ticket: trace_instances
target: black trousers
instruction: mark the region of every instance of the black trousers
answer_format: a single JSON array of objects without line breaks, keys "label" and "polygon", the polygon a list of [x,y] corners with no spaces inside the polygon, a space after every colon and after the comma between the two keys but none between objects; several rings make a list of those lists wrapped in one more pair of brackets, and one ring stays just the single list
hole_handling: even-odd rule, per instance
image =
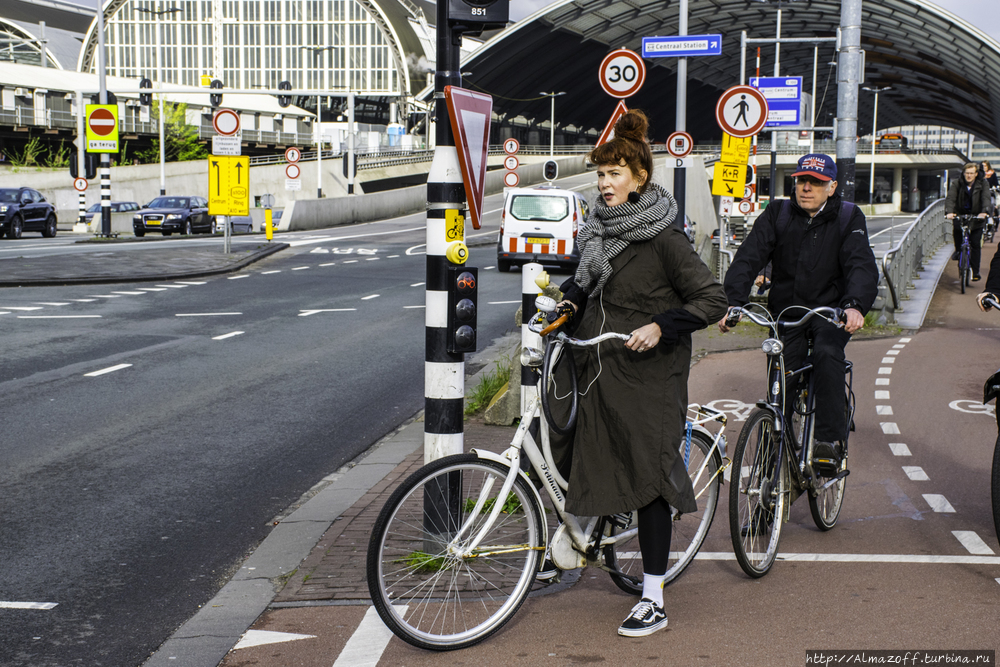
[{"label": "black trousers", "polygon": [[672,515],[669,504],[662,496],[637,511],[637,527],[644,574],[659,576],[664,575],[668,568],[670,547],[672,532]]},{"label": "black trousers", "polygon": [[[969,241],[970,243],[970,267],[974,275],[980,275],[981,252],[984,227],[980,227],[977,229],[970,229]],[[962,232],[960,222],[953,220],[953,236],[956,252],[961,251],[962,237]]]},{"label": "black trousers", "polygon": [[[814,315],[805,325],[788,330],[785,335],[785,371],[799,370],[805,363],[808,347],[807,335],[813,337],[813,350],[812,357],[815,399],[815,423],[814,440],[831,442],[844,439],[848,428],[846,411],[845,374],[845,347],[851,337],[847,332]],[[790,397],[793,387],[788,386]]]}]

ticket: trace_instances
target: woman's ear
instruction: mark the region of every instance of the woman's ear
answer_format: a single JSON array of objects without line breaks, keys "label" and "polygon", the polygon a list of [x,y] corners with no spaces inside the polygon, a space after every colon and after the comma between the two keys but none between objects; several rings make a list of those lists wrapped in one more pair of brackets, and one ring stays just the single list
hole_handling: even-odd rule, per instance
[{"label": "woman's ear", "polygon": [[637,176],[636,180],[637,184],[637,188],[641,189],[645,185],[647,180],[648,174],[646,170],[642,170],[640,169]]}]

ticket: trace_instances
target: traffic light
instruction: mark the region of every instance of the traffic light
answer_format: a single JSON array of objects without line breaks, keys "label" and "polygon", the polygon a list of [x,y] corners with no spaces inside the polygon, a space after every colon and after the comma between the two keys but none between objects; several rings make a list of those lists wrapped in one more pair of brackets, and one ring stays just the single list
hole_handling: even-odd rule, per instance
[{"label": "traffic light", "polygon": [[[218,107],[222,105],[222,99],[223,97],[221,93],[210,94],[210,103],[212,107]],[[223,82],[217,79],[212,79],[210,86],[211,89],[222,89],[224,86]]]},{"label": "traffic light", "polygon": [[[279,106],[285,108],[291,105],[291,95],[279,95],[278,100]],[[291,83],[288,81],[281,81],[278,85],[278,90],[282,90],[291,91]]]},{"label": "traffic light", "polygon": [[553,181],[557,179],[558,175],[558,164],[553,160],[547,160],[543,166],[543,178],[547,181]]},{"label": "traffic light", "polygon": [[471,353],[477,350],[477,318],[478,268],[459,266],[448,268],[448,277],[447,348],[448,353]]},{"label": "traffic light", "polygon": [[[118,104],[117,98],[114,93],[109,90],[106,91],[107,100],[106,104],[113,105]],[[91,104],[101,104],[100,100],[100,96],[97,92],[91,95]]]},{"label": "traffic light", "polygon": [[[152,99],[151,93],[139,93],[140,104],[147,106],[151,105]],[[142,78],[138,86],[142,89],[152,89],[152,83],[149,78]]]},{"label": "traffic light", "polygon": [[469,34],[480,32],[484,29],[503,29],[509,21],[509,0],[449,0],[449,23]]},{"label": "traffic light", "polygon": [[[85,175],[83,176],[88,180],[92,180],[96,178],[99,159],[99,154],[87,152],[84,158]],[[71,177],[75,179],[79,177],[77,150],[75,146],[71,146],[69,153],[69,169]]]}]

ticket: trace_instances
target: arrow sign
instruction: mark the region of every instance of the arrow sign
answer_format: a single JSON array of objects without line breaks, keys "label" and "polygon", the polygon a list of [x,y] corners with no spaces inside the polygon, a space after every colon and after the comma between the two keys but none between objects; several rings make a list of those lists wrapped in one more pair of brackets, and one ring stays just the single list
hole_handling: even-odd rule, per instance
[{"label": "arrow sign", "polygon": [[708,34],[710,35],[659,36],[642,38],[642,56],[646,58],[667,57],[688,57],[721,55],[721,34]]},{"label": "arrow sign", "polygon": [[237,181],[236,179],[237,184],[241,184],[241,180],[243,164],[237,163],[235,167],[237,171]]},{"label": "arrow sign", "polygon": [[472,224],[475,229],[479,229],[481,220],[492,108],[492,96],[453,86],[446,86],[444,91],[450,119],[455,138]]},{"label": "arrow sign", "polygon": [[212,166],[215,167],[216,171],[215,184],[216,182],[216,194],[221,196],[220,173],[219,161],[212,161]]}]

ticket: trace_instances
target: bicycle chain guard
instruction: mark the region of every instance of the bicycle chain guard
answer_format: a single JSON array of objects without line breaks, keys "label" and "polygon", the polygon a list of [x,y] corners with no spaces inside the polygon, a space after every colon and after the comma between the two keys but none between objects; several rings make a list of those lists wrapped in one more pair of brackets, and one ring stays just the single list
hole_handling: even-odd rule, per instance
[{"label": "bicycle chain guard", "polygon": [[549,557],[556,567],[564,571],[582,568],[586,566],[586,556],[574,549],[572,538],[564,522],[557,528],[549,542]]}]

